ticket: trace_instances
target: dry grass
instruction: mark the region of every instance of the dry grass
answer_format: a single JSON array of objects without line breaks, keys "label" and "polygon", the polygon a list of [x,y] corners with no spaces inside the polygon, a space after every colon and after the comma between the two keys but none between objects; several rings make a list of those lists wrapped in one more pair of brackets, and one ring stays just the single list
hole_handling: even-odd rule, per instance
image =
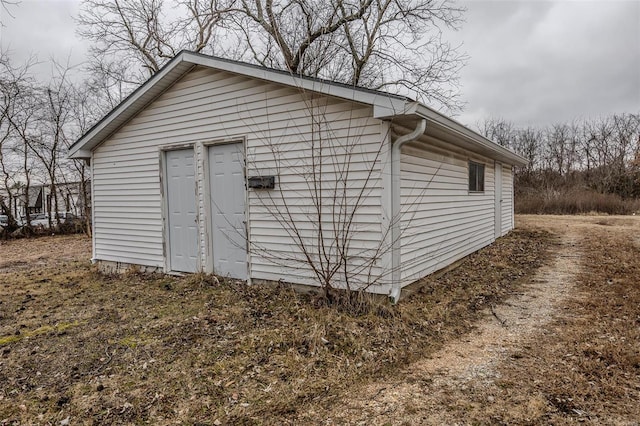
[{"label": "dry grass", "polygon": [[[527,395],[536,395],[542,404],[536,416],[529,416],[532,424],[573,424],[577,421],[593,424],[637,424],[640,417],[640,274],[640,240],[637,236],[637,228],[625,227],[624,219],[598,219],[586,234],[580,248],[585,255],[583,272],[578,278],[577,285],[579,292],[565,307],[567,315],[555,323],[549,331],[535,340],[502,369],[504,380],[500,383],[512,397],[508,404],[522,408],[514,401]],[[508,423],[516,409],[494,418],[476,420]]]},{"label": "dry grass", "polygon": [[450,341],[437,353],[410,365],[401,374],[353,389],[337,403],[301,418],[324,424],[386,424],[533,425],[548,424],[639,425],[640,415],[640,281],[640,218],[626,216],[519,216],[515,222],[528,229],[547,229],[560,237],[551,249],[551,260],[518,295],[497,307],[497,318],[487,317],[480,321],[478,330]]},{"label": "dry grass", "polygon": [[54,236],[46,236],[16,240],[0,240],[0,273],[13,272],[20,270],[33,270],[44,268],[70,267],[74,262],[87,260],[91,252],[91,241],[83,235],[56,235]]},{"label": "dry grass", "polygon": [[[96,273],[86,262],[76,257],[59,262],[54,255],[31,254],[42,263],[36,268],[6,263],[0,270],[0,340],[0,391],[0,424],[59,422],[70,415],[72,423],[101,424],[143,423],[164,424],[183,422],[190,424],[254,424],[290,422],[308,403],[322,401],[327,404],[355,384],[398,371],[408,362],[428,354],[471,329],[485,306],[500,301],[516,289],[544,260],[550,234],[539,231],[518,231],[467,259],[461,267],[437,279],[428,280],[420,292],[397,306],[378,304],[359,314],[325,305],[315,298],[296,294],[287,288],[250,287],[230,281],[217,285],[203,275],[184,278],[134,275],[106,277]],[[29,252],[28,241],[14,241],[2,246],[2,250]],[[64,237],[63,245],[77,246],[88,243],[80,237]],[[59,248],[58,253],[74,252]]]}]

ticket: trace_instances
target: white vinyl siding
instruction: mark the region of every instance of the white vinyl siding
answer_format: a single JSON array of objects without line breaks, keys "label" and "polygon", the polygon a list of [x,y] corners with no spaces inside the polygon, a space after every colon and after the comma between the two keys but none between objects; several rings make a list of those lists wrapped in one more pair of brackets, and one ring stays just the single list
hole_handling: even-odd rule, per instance
[{"label": "white vinyl siding", "polygon": [[[375,250],[382,240],[381,219],[381,194],[379,149],[383,139],[381,121],[371,118],[371,107],[331,98],[306,95],[299,90],[210,69],[196,68],[169,89],[98,147],[93,154],[95,259],[134,263],[160,267],[164,266],[162,208],[159,162],[161,146],[194,144],[196,149],[199,214],[201,224],[206,222],[203,198],[205,173],[202,157],[207,152],[201,144],[219,141],[245,141],[247,175],[276,175],[276,190],[248,190],[248,218],[250,240],[259,245],[250,256],[250,278],[288,281],[312,284],[310,270],[297,260],[301,254],[287,231],[274,218],[274,209],[283,208],[283,198],[300,225],[302,235],[312,248],[315,224],[307,223],[314,213],[309,187],[310,143],[321,135],[325,144],[329,140],[350,144],[357,141],[349,161],[349,185],[346,191],[348,200],[359,196],[358,187],[369,179],[354,221],[352,260],[355,265],[369,250]],[[327,190],[341,171],[335,164],[345,164],[345,149],[337,147],[323,151],[324,217],[334,214],[332,198]],[[207,237],[201,225],[202,266],[206,264],[204,257],[209,250]],[[312,128],[311,109],[322,120]],[[376,265],[373,276],[381,272]]]},{"label": "white vinyl siding", "polygon": [[[430,142],[423,138],[417,142],[410,143],[402,149],[401,162],[401,202],[402,206],[401,231],[401,282],[405,285],[438,270],[491,243],[494,239],[494,173],[493,161],[470,153],[465,154],[449,152],[448,150],[431,147]],[[484,165],[484,192],[469,192],[469,160]]]},{"label": "white vinyl siding", "polygon": [[514,228],[514,202],[513,204],[514,197],[513,174],[511,166],[503,164],[502,171],[502,195],[503,203],[502,201],[501,233],[504,235]]},{"label": "white vinyl siding", "polygon": [[101,260],[132,263],[150,266],[162,267],[164,263],[159,172],[159,155],[155,148],[149,153],[127,156],[115,156],[109,155],[112,151],[97,149],[93,157],[93,172],[92,181],[94,194],[93,203],[95,252],[94,258]]},{"label": "white vinyl siding", "polygon": [[[351,274],[351,284],[364,284],[384,276],[384,284],[368,290],[385,294],[389,288],[390,238],[387,232],[393,218],[386,217],[390,210],[391,188],[389,146],[382,147],[389,139],[390,124],[372,118],[372,107],[212,69],[197,67],[186,75],[95,149],[92,156],[94,219],[94,258],[101,260],[165,268],[163,210],[161,183],[161,148],[193,146],[195,157],[197,218],[199,223],[199,265],[207,271],[212,269],[211,241],[205,224],[209,223],[207,150],[210,144],[222,142],[243,142],[247,176],[275,176],[275,189],[263,190],[247,189],[247,223],[250,242],[249,276],[257,280],[281,280],[294,283],[317,284],[297,241],[301,238],[312,258],[341,256],[331,238],[335,220],[349,221],[351,228],[347,257],[348,271],[339,270],[337,275]],[[424,136],[419,140],[403,147],[401,157],[401,284],[405,285],[444,267],[492,242],[495,230],[494,161]],[[503,164],[501,230],[504,234],[513,228],[513,185],[512,168]],[[469,192],[469,160],[484,165],[484,192]],[[327,250],[320,252],[317,236],[321,226],[325,232]],[[321,182],[320,212],[314,202],[314,182]],[[323,161],[315,179],[312,156]]]}]

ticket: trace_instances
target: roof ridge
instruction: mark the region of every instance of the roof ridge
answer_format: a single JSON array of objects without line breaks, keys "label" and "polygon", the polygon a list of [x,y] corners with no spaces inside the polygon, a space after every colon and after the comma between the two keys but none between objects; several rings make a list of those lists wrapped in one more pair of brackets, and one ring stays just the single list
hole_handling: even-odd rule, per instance
[{"label": "roof ridge", "polygon": [[268,67],[257,64],[206,54],[185,49],[182,49],[176,56],[176,57],[183,53],[186,53],[205,58],[212,59],[231,64],[235,64],[252,68],[259,70],[268,71],[309,81],[338,86],[349,89],[351,89],[373,94],[383,95],[395,98],[399,100],[404,100],[408,102],[415,102],[415,100],[407,96],[396,94],[389,92],[341,82],[334,80],[294,73],[293,72],[281,69]]}]

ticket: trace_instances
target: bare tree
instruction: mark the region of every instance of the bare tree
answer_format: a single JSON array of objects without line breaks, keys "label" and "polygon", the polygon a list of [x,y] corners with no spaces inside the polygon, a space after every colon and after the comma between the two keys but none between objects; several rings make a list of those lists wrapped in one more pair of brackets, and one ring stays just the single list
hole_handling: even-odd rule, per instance
[{"label": "bare tree", "polygon": [[79,34],[93,43],[90,52],[102,68],[110,68],[114,62],[140,65],[141,71],[127,74],[128,81],[141,82],[159,70],[164,63],[173,57],[181,50],[186,49],[198,52],[202,51],[215,52],[216,31],[223,25],[222,20],[234,0],[183,0],[172,3],[172,7],[167,7],[162,0],[85,0],[77,21],[80,27]]},{"label": "bare tree", "polygon": [[538,130],[532,127],[527,127],[517,131],[517,135],[515,149],[518,153],[528,160],[528,164],[524,168],[524,172],[529,175],[540,166],[540,161],[541,141],[543,140],[542,133]]},{"label": "bare tree", "polygon": [[3,184],[0,188],[4,191],[0,191],[0,214],[6,215],[8,219],[9,230],[13,230],[17,227],[17,223],[15,217],[14,203],[18,200],[18,194],[14,192],[16,182],[14,179],[15,174],[10,168],[11,166],[9,156],[12,150],[11,142],[12,132],[12,128],[6,117],[8,107],[6,98],[2,95],[2,112],[0,115],[0,171],[2,174]]},{"label": "bare tree", "polygon": [[[338,44],[344,47],[343,59],[338,63],[347,63],[345,76],[337,79],[351,84],[378,89],[385,89],[399,91],[407,91],[419,100],[440,105],[454,111],[461,107],[456,89],[458,72],[465,63],[466,57],[444,39],[440,26],[456,30],[460,24],[464,10],[447,1],[422,1],[418,2],[387,0],[374,0],[360,19],[345,23]],[[346,9],[342,1],[336,1],[338,5],[345,14]]]},{"label": "bare tree", "polygon": [[111,69],[113,63],[125,62],[138,65],[141,72],[126,74],[125,80],[138,82],[145,79],[183,48],[233,59],[241,59],[302,75],[327,78],[348,84],[377,89],[393,90],[456,112],[461,106],[457,93],[458,72],[467,58],[443,39],[443,28],[458,29],[465,9],[455,6],[452,0],[332,0],[325,2],[306,0],[182,0],[170,9],[160,0],[85,0],[83,10],[78,19],[81,35],[92,41],[93,62],[103,69]]},{"label": "bare tree", "polygon": [[516,142],[516,129],[512,123],[502,118],[488,118],[477,125],[482,135],[504,147],[513,148]]},{"label": "bare tree", "polygon": [[[0,113],[2,117],[3,136],[0,155],[5,189],[11,195],[11,189],[17,187],[23,191],[23,200],[26,211],[27,222],[26,227],[30,229],[29,213],[31,180],[35,167],[31,147],[35,138],[34,129],[37,118],[38,107],[37,92],[34,88],[35,82],[28,72],[35,61],[33,57],[21,66],[13,66],[10,61],[6,52],[0,52]],[[9,163],[13,165],[20,164],[16,169],[10,171]],[[20,195],[14,193],[11,197],[16,198]],[[24,181],[24,185],[17,185],[19,181]],[[5,158],[11,153],[12,159]]]},{"label": "bare tree", "polygon": [[625,198],[640,193],[638,186],[637,177],[635,173],[633,161],[635,157],[640,132],[640,128],[638,124],[637,117],[632,114],[616,114],[611,117],[613,131],[612,144],[612,158],[609,166],[613,173],[610,184],[609,190],[618,194]]},{"label": "bare tree", "polygon": [[[13,18],[12,11],[11,9],[15,6],[19,5],[20,1],[18,0],[0,0],[0,18],[2,15],[2,11],[6,12],[7,14]],[[4,26],[4,24],[0,19],[0,27]]]},{"label": "bare tree", "polygon": [[612,117],[613,122],[615,147],[614,145],[614,162],[625,164],[633,158],[635,149],[637,151],[638,121],[638,116],[631,114],[617,114]]},{"label": "bare tree", "polygon": [[94,115],[96,121],[118,105],[140,82],[136,78],[132,78],[131,73],[131,68],[128,63],[109,60],[104,57],[100,57],[93,60],[87,64],[87,71],[89,76],[82,84],[83,90],[90,94],[93,100],[91,103],[96,110]]},{"label": "bare tree", "polygon": [[571,133],[571,128],[565,123],[553,125],[547,129],[545,135],[546,147],[546,162],[549,168],[555,171],[560,175],[564,175],[570,171],[575,155],[575,147],[573,144],[573,140]]},{"label": "bare tree", "polygon": [[[287,69],[292,72],[327,78],[349,84],[378,89],[386,89],[410,95],[420,100],[456,111],[461,107],[456,91],[457,73],[464,63],[465,57],[443,39],[440,27],[457,28],[464,10],[447,1],[398,1],[382,0],[351,2],[334,0],[326,4],[325,13],[319,13],[304,2],[278,2],[277,7],[270,2],[256,2],[253,10],[243,2],[245,13],[260,26],[249,34],[254,36],[245,41],[251,46],[257,37],[268,38],[267,45],[276,47],[262,53],[271,65]],[[294,27],[288,27],[289,22],[299,23]]]},{"label": "bare tree", "polygon": [[45,201],[47,205],[49,228],[52,228],[54,220],[56,227],[60,226],[60,218],[57,212],[60,212],[58,182],[61,177],[60,170],[60,161],[64,160],[63,151],[67,138],[65,132],[70,119],[72,90],[68,78],[69,66],[62,66],[53,62],[56,74],[47,86],[39,88],[40,95],[38,136],[32,140],[29,146],[34,154],[40,161],[47,175],[49,195]]},{"label": "bare tree", "polygon": [[585,121],[584,128],[585,139],[582,145],[584,150],[584,154],[589,165],[590,177],[590,182],[595,189],[600,192],[607,192],[613,175],[613,169],[607,166],[613,162],[614,157],[612,152],[614,145],[613,137],[614,133],[613,123],[610,117],[604,117]]},{"label": "bare tree", "polygon": [[[100,112],[104,105],[101,106],[102,99],[98,97],[94,96],[95,90],[93,83],[86,81],[73,87],[72,99],[70,103],[72,127],[71,137],[64,140],[65,146],[67,150],[75,140],[75,138],[87,132],[91,127],[100,117]],[[72,181],[79,181],[78,196],[79,210],[75,213],[84,218],[84,229],[87,234],[91,236],[91,213],[89,179],[89,172],[87,163],[83,160],[75,160],[70,163],[71,171],[69,174],[75,177]],[[61,175],[65,176],[66,172]]]}]

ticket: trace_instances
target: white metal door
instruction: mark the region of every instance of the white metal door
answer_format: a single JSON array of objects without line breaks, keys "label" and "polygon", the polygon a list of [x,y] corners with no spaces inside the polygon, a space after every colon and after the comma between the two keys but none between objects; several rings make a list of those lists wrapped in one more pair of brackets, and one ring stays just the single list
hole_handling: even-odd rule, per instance
[{"label": "white metal door", "polygon": [[496,239],[502,235],[502,172],[502,164],[496,162],[494,171],[495,175],[494,183],[495,187],[494,194],[495,192],[495,229],[494,234]]},{"label": "white metal door", "polygon": [[168,235],[169,269],[173,271],[188,272],[197,272],[198,238],[198,232],[196,218],[196,208],[194,152],[192,149],[180,149],[166,152],[167,207],[168,217]]},{"label": "white metal door", "polygon": [[241,279],[247,279],[247,245],[245,220],[246,189],[245,185],[243,143],[235,143],[212,146],[208,149],[212,236],[213,267],[216,274]]}]

